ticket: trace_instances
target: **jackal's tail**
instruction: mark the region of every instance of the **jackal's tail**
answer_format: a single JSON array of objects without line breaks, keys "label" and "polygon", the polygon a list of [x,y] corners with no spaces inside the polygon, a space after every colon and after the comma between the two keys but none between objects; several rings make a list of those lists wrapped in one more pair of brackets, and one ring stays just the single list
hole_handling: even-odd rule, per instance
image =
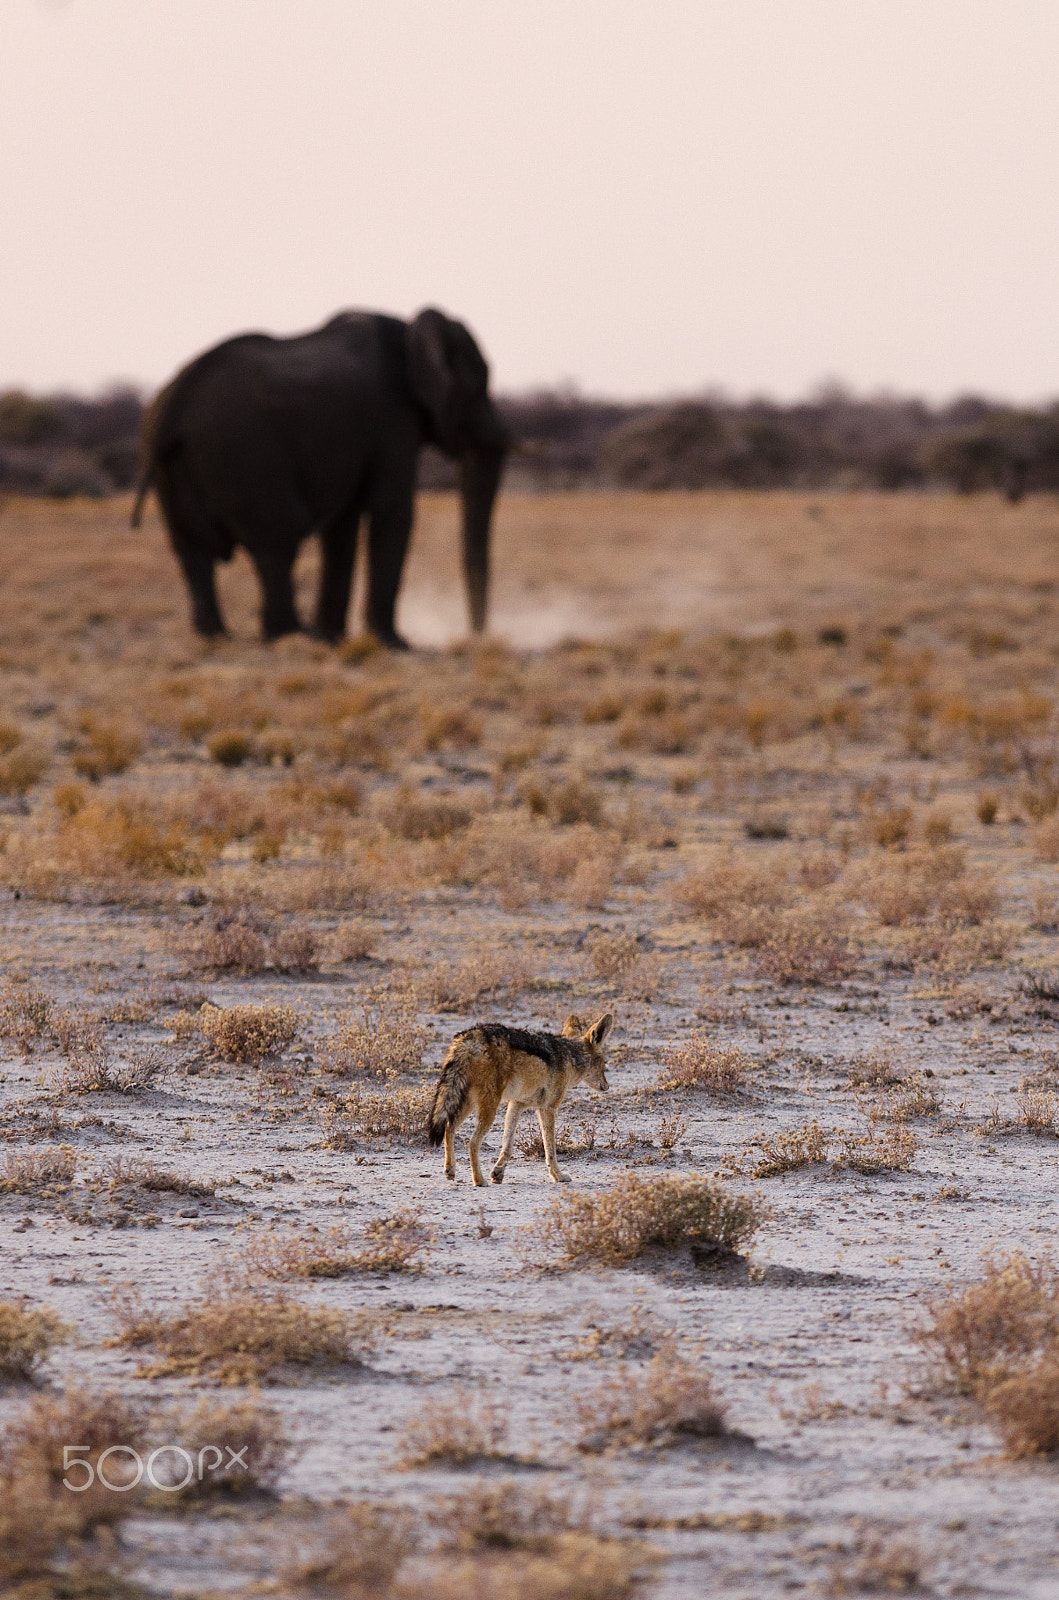
[{"label": "jackal's tail", "polygon": [[429,1138],[432,1146],[439,1146],[444,1139],[446,1128],[455,1124],[464,1108],[470,1091],[470,1076],[466,1065],[456,1056],[444,1062],[437,1086],[428,1125]]}]

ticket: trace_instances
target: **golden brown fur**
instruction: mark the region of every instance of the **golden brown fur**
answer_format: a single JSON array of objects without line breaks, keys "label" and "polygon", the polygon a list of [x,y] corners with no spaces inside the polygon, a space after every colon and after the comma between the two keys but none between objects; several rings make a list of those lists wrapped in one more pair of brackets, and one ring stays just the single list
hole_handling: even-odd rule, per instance
[{"label": "golden brown fur", "polygon": [[436,1146],[444,1141],[446,1178],[455,1178],[454,1131],[473,1109],[477,1114],[477,1124],[469,1145],[474,1185],[485,1185],[478,1158],[481,1142],[492,1126],[502,1099],[508,1102],[501,1149],[491,1172],[492,1182],[502,1183],[520,1115],[527,1107],[536,1109],[544,1143],[548,1174],[553,1182],[569,1181],[557,1166],[555,1150],[555,1113],[571,1086],[583,1081],[600,1091],[607,1090],[604,1043],[613,1025],[613,1016],[607,1012],[585,1032],[577,1016],[568,1017],[561,1035],[516,1029],[493,1023],[480,1024],[455,1036],[442,1065],[429,1124],[430,1140]]}]

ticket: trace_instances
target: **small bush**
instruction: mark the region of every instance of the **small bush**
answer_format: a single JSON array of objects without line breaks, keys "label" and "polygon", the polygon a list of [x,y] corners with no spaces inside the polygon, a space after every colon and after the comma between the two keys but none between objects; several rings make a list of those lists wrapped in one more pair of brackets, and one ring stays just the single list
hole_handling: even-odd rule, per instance
[{"label": "small bush", "polygon": [[655,1354],[646,1372],[638,1379],[626,1371],[582,1398],[578,1405],[580,1428],[579,1448],[595,1454],[611,1446],[645,1446],[655,1448],[671,1446],[691,1438],[717,1438],[726,1435],[725,1407],[717,1397],[710,1374],[681,1357],[669,1342]]},{"label": "small bush", "polygon": [[412,1514],[362,1503],[343,1506],[327,1518],[324,1538],[316,1555],[283,1573],[288,1581],[326,1593],[344,1596],[350,1600],[385,1599],[394,1593],[399,1569],[417,1547]]},{"label": "small bush", "polygon": [[246,734],[235,731],[219,731],[210,738],[207,745],[208,754],[212,760],[225,767],[231,768],[242,766],[253,754],[253,740]]},{"label": "small bush", "polygon": [[106,1041],[102,1040],[95,1048],[75,1049],[61,1070],[54,1088],[58,1094],[81,1094],[93,1092],[140,1093],[154,1086],[156,1080],[168,1070],[165,1061],[157,1051],[139,1052],[120,1064],[112,1062]]},{"label": "small bush", "polygon": [[[160,1497],[167,1503],[174,1499],[187,1501],[275,1492],[294,1451],[279,1415],[249,1400],[226,1406],[204,1398],[192,1409],[179,1409],[165,1415],[166,1440],[177,1441],[201,1468],[183,1488],[175,1492],[168,1487]],[[187,1473],[186,1458],[178,1457],[173,1464],[173,1482],[179,1482]],[[157,1478],[161,1478],[166,1466],[164,1456],[154,1470]]]},{"label": "small bush", "polygon": [[434,1464],[461,1466],[506,1455],[504,1446],[507,1435],[508,1419],[506,1410],[490,1396],[475,1390],[463,1390],[446,1399],[425,1396],[416,1415],[407,1424],[403,1434],[400,1464],[406,1468]]},{"label": "small bush", "polygon": [[806,1166],[826,1162],[829,1139],[828,1133],[814,1119],[811,1123],[773,1135],[764,1135],[757,1141],[761,1152],[761,1158],[752,1170],[752,1176],[760,1178],[775,1176]]},{"label": "small bush", "polygon": [[381,811],[382,819],[389,832],[409,841],[440,840],[467,828],[472,820],[472,813],[468,807],[442,796],[430,797],[421,796],[407,785],[401,785],[391,802]]},{"label": "small bush", "polygon": [[201,934],[191,947],[189,953],[194,966],[205,971],[233,971],[245,975],[260,973],[268,964],[270,951],[268,939],[252,919],[244,914],[221,914]]},{"label": "small bush", "polygon": [[0,757],[0,796],[23,796],[44,776],[49,763],[40,753],[19,749],[8,755]]},{"label": "small bush", "polygon": [[601,931],[594,934],[584,942],[591,967],[597,976],[605,980],[613,980],[623,978],[639,961],[642,953],[636,935],[621,932],[610,934]]},{"label": "small bush", "polygon": [[278,1280],[292,1278],[317,1279],[333,1278],[352,1273],[422,1270],[416,1258],[426,1249],[432,1237],[418,1210],[408,1209],[367,1224],[364,1231],[366,1243],[362,1250],[352,1250],[349,1230],[333,1228],[322,1235],[313,1230],[279,1236],[273,1232],[252,1238],[242,1253],[242,1260],[251,1273]]},{"label": "small bush", "polygon": [[592,1260],[614,1266],[624,1265],[653,1250],[675,1252],[686,1245],[707,1246],[724,1253],[734,1253],[749,1245],[769,1211],[759,1198],[732,1193],[705,1177],[668,1175],[650,1179],[629,1173],[608,1189],[595,1193],[565,1193],[558,1196],[541,1218],[537,1232],[558,1266],[567,1269]]},{"label": "small bush", "polygon": [[441,963],[433,969],[426,995],[432,1009],[443,1012],[465,1011],[483,998],[523,987],[528,982],[529,970],[525,958],[517,951],[507,952],[483,946],[454,963]]},{"label": "small bush", "polygon": [[2,1301],[0,1305],[0,1378],[7,1380],[32,1378],[55,1345],[64,1342],[70,1330],[54,1311],[47,1308],[28,1310],[24,1301]]},{"label": "small bush", "polygon": [[852,1561],[833,1565],[827,1592],[834,1597],[865,1593],[888,1594],[910,1594],[922,1591],[924,1560],[919,1548],[911,1542],[867,1535],[858,1537]]},{"label": "small bush", "polygon": [[359,1074],[383,1080],[395,1077],[402,1073],[421,1070],[424,1050],[429,1038],[428,1031],[416,1021],[414,1008],[410,1000],[380,993],[366,1004],[358,1015],[349,1018],[335,1034],[325,1041],[320,1050],[320,1059],[326,1070],[347,1075]]},{"label": "small bush", "polygon": [[954,1289],[930,1304],[930,1322],[916,1336],[960,1392],[979,1397],[1019,1369],[1032,1368],[1041,1350],[1050,1352],[1059,1345],[1059,1270],[1047,1259],[1035,1262],[1018,1252],[1003,1260],[986,1259],[982,1280],[963,1289]]},{"label": "small bush", "polygon": [[719,1045],[700,1031],[681,1044],[667,1047],[662,1056],[662,1070],[656,1086],[664,1090],[677,1088],[700,1089],[719,1095],[730,1095],[744,1088],[748,1073],[756,1064],[736,1046]]},{"label": "small bush", "polygon": [[199,1026],[213,1054],[223,1060],[238,1063],[255,1063],[280,1054],[292,1043],[298,1032],[299,1020],[292,1006],[265,1003],[220,1008],[205,1003],[199,1014]]},{"label": "small bush", "polygon": [[363,1139],[399,1137],[411,1143],[425,1144],[428,1113],[433,1102],[434,1087],[423,1083],[415,1087],[391,1084],[385,1090],[375,1091],[356,1085],[351,1087],[344,1101],[344,1110],[329,1106],[322,1115],[323,1147],[337,1151],[353,1150]]},{"label": "small bush", "polygon": [[289,1364],[305,1366],[319,1364],[360,1365],[366,1348],[364,1323],[338,1310],[305,1306],[280,1291],[265,1293],[241,1281],[207,1283],[200,1298],[172,1317],[146,1311],[135,1294],[116,1301],[120,1324],[118,1342],[129,1347],[154,1347],[158,1358],[141,1369],[142,1377],[208,1375],[225,1384],[256,1383],[266,1379],[276,1369]]},{"label": "small bush", "polygon": [[19,1152],[10,1150],[6,1152],[3,1175],[0,1179],[0,1193],[32,1193],[53,1188],[66,1188],[73,1180],[77,1163],[76,1153],[70,1145],[55,1147],[49,1145],[44,1150]]},{"label": "small bush", "polygon": [[120,774],[128,769],[141,753],[141,741],[135,733],[118,725],[86,719],[82,726],[84,746],[73,754],[70,762],[78,775],[96,784],[102,777]]}]

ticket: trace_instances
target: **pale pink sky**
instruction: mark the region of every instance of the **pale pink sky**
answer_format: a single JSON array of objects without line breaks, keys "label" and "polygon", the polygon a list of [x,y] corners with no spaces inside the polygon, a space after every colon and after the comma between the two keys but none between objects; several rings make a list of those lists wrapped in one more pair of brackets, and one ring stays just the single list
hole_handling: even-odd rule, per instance
[{"label": "pale pink sky", "polygon": [[720,387],[792,396],[828,379],[942,396],[970,388],[1025,398],[1059,394],[1059,2],[1052,0],[131,0],[0,0],[0,385],[93,387],[119,376],[154,384],[195,351],[241,328],[296,331],[348,306],[410,312],[431,301],[466,319],[479,335],[503,390],[573,381],[586,390],[632,396]]}]

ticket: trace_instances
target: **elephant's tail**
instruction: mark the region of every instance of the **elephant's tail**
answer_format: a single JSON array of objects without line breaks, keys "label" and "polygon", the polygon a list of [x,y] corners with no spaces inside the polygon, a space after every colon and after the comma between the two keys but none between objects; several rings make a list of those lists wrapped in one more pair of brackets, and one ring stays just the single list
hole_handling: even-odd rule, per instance
[{"label": "elephant's tail", "polygon": [[130,524],[133,529],[139,529],[144,504],[151,487],[152,474],[150,468],[141,478],[130,518]]}]

